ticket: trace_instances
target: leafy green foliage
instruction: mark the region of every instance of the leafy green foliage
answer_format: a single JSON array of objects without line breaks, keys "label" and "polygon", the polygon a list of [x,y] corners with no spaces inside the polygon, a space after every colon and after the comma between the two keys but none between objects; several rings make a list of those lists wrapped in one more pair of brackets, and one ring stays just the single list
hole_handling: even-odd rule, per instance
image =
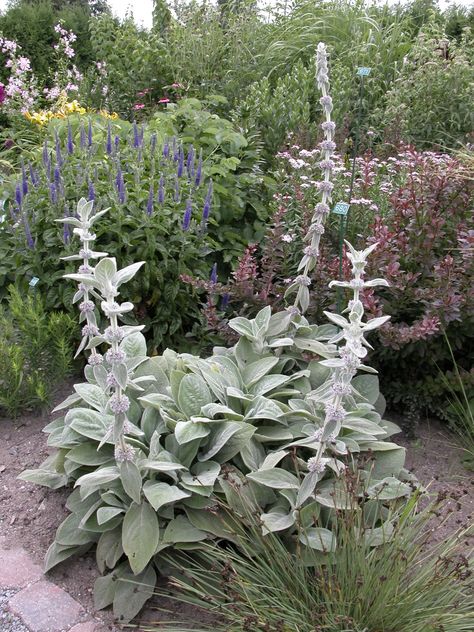
[{"label": "leafy green foliage", "polygon": [[[59,229],[54,220],[64,217],[81,196],[96,196],[113,210],[98,227],[98,236],[103,247],[124,266],[139,257],[149,262],[144,271],[130,284],[125,297],[135,303],[137,316],[148,329],[154,346],[169,344],[184,345],[183,335],[192,330],[199,309],[192,294],[180,281],[180,275],[198,271],[201,276],[209,277],[213,263],[234,261],[262,223],[258,219],[266,210],[254,192],[262,181],[258,160],[259,153],[228,121],[210,113],[197,100],[184,100],[168,111],[157,115],[146,128],[119,120],[109,121],[98,115],[91,119],[91,144],[88,139],[88,118],[75,116],[51,124],[47,141],[41,153],[37,150],[31,163],[34,183],[28,166],[19,184],[16,176],[10,177],[7,185],[6,220],[1,226],[0,293],[13,281],[24,289],[33,275],[39,277],[41,290],[48,309],[69,308],[71,301],[71,290],[58,285],[57,281],[61,274],[57,261],[58,256],[71,254],[70,236],[72,228]],[[23,199],[20,214],[16,198],[16,186],[22,187],[25,177],[29,188]],[[192,207],[192,220],[187,230],[182,228],[187,204]],[[209,196],[208,222],[202,217]],[[189,176],[187,162],[192,160],[193,177]],[[196,186],[197,171],[202,162],[202,173]],[[73,142],[72,153],[68,149],[68,134]],[[212,177],[213,193],[209,195],[209,181]],[[118,188],[118,181],[123,180],[122,194]]]},{"label": "leafy green foliage", "polygon": [[46,407],[50,402],[55,386],[72,372],[72,344],[75,327],[74,322],[68,315],[58,312],[47,313],[40,296],[31,294],[25,295],[11,285],[9,289],[8,303],[0,313],[0,352],[2,356],[2,362],[0,366],[0,412],[9,416],[15,416],[28,409],[38,410]]},{"label": "leafy green foliage", "polygon": [[474,53],[474,40],[471,32],[467,32],[459,45],[436,32],[421,35],[413,47],[386,98],[386,107],[375,122],[376,128],[385,126],[387,138],[391,140],[397,137],[421,147],[430,147],[434,144],[443,147],[455,147],[460,143],[467,142],[474,128],[474,117],[471,104],[474,99],[474,70],[472,66],[472,60]]}]

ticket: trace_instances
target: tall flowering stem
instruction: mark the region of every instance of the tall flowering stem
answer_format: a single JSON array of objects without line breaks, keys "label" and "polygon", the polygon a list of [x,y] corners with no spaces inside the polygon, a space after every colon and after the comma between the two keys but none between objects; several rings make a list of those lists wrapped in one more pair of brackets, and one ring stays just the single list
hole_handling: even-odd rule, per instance
[{"label": "tall flowering stem", "polygon": [[324,232],[324,224],[330,212],[331,194],[334,186],[330,179],[334,163],[331,158],[336,148],[334,141],[335,124],[331,119],[331,114],[333,107],[332,99],[329,93],[330,87],[329,83],[326,46],[319,42],[317,49],[316,65],[317,75],[317,83],[322,95],[320,99],[325,119],[321,126],[324,132],[324,139],[320,145],[321,160],[319,164],[323,175],[323,180],[318,184],[318,188],[321,193],[321,202],[316,205],[309,229],[305,239],[306,244],[303,256],[298,267],[299,274],[288,287],[285,297],[296,293],[293,310],[304,313],[309,305],[309,287],[311,283],[309,273],[315,268],[319,254],[321,236]]},{"label": "tall flowering stem", "polygon": [[[92,214],[93,202],[82,199],[78,202],[77,217],[67,217],[55,221],[74,226],[73,233],[78,235],[81,244],[81,248],[78,254],[64,257],[64,261],[81,261],[78,271],[78,275],[93,275],[94,269],[90,261],[106,256],[108,253],[95,251],[90,248],[97,236],[91,232],[92,226],[99,217],[106,213],[108,209]],[[76,352],[75,358],[85,349],[91,339],[99,334],[98,325],[95,310],[95,304],[91,296],[91,285],[80,281],[72,303],[79,303],[80,318],[79,322],[84,323],[82,330],[82,340]],[[97,366],[103,362],[102,356],[93,348],[87,362],[92,366]]]},{"label": "tall flowering stem", "polygon": [[[140,389],[133,381],[127,363],[127,354],[122,344],[127,337],[142,330],[143,326],[121,326],[118,321],[125,314],[133,310],[133,304],[128,302],[118,303],[119,286],[132,278],[143,264],[143,261],[118,271],[115,259],[107,257],[107,253],[95,252],[90,249],[90,244],[96,237],[89,231],[92,225],[107,209],[92,215],[93,202],[81,199],[78,204],[78,218],[70,217],[63,220],[75,226],[74,233],[78,234],[82,244],[80,254],[65,258],[71,260],[82,258],[83,262],[76,274],[69,274],[64,277],[77,281],[79,286],[73,302],[83,299],[79,306],[82,321],[86,321],[83,331],[83,339],[77,353],[86,348],[92,350],[87,362],[93,373],[95,381],[103,388],[108,399],[106,411],[113,416],[114,420],[102,442],[107,441],[112,435],[115,445],[115,456],[118,463],[134,460],[134,449],[125,441],[125,435],[131,427],[126,416],[131,403],[125,392],[128,386]],[[91,297],[96,298],[108,323],[102,333],[98,327],[95,312],[95,304]],[[97,352],[97,347],[105,345],[110,346],[104,356]],[[94,268],[89,265],[89,260],[101,258]]]},{"label": "tall flowering stem", "polygon": [[363,364],[363,359],[371,347],[365,337],[366,333],[376,329],[384,324],[391,316],[378,317],[364,323],[364,307],[360,297],[361,290],[378,286],[388,286],[387,280],[381,278],[365,281],[364,278],[368,255],[376,248],[377,243],[361,251],[357,251],[346,241],[348,251],[347,255],[352,265],[352,278],[349,282],[339,281],[331,281],[330,287],[348,288],[354,292],[346,310],[347,318],[341,315],[324,312],[327,318],[339,328],[339,332],[330,339],[329,343],[336,344],[343,343],[338,349],[338,357],[322,360],[320,364],[328,367],[333,371],[330,382],[330,387],[324,396],[325,416],[323,425],[313,438],[319,442],[316,455],[308,460],[308,470],[321,475],[331,459],[323,456],[331,443],[337,438],[347,413],[344,404],[348,404],[350,408],[354,408],[355,404],[351,382],[359,370],[375,373],[373,369]]}]

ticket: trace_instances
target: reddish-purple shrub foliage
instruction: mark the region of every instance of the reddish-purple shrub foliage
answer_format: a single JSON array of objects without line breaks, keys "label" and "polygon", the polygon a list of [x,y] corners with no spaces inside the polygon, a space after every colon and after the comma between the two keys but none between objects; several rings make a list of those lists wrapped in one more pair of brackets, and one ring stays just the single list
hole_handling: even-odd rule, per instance
[{"label": "reddish-purple shrub foliage", "polygon": [[[379,332],[372,360],[378,366],[385,389],[391,400],[412,400],[415,396],[407,381],[415,388],[417,401],[430,408],[430,401],[423,402],[423,381],[438,374],[438,366],[447,371],[450,367],[443,332],[447,333],[458,354],[460,365],[468,371],[473,364],[474,278],[474,178],[462,161],[447,154],[417,151],[409,146],[401,146],[397,154],[386,159],[380,159],[368,153],[358,159],[346,235],[356,245],[378,242],[379,246],[371,257],[368,275],[386,277],[391,287],[366,291],[364,299],[367,310],[374,316],[389,314],[393,317]],[[281,164],[277,174],[280,192],[276,195],[266,234],[260,245],[250,245],[228,283],[205,288],[199,280],[186,279],[198,288],[211,290],[211,294],[229,296],[229,309],[214,312],[208,326],[225,334],[225,319],[235,313],[250,315],[267,303],[281,308],[286,284],[295,273],[308,220],[319,195],[314,187],[318,151],[306,151],[294,145],[280,154]],[[313,273],[312,299],[308,314],[320,321],[324,310],[335,302],[335,293],[327,288],[329,281],[338,277],[338,216],[332,216],[323,239],[320,259]],[[350,165],[339,157],[336,168],[334,201],[347,199],[350,180]],[[348,278],[349,265],[344,257],[342,275]]]}]

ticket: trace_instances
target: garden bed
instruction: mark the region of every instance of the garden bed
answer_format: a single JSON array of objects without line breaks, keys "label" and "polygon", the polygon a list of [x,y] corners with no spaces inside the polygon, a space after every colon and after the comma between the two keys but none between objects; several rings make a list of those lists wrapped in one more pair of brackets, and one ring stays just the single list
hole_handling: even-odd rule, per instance
[{"label": "garden bed", "polygon": [[[45,488],[16,480],[18,475],[23,469],[37,467],[48,454],[45,435],[41,431],[51,418],[46,415],[26,415],[11,422],[5,419],[1,419],[0,466],[0,530],[10,544],[23,547],[41,564],[59,523],[66,517],[65,502],[69,492],[65,490],[51,491]],[[419,425],[415,441],[399,435],[396,441],[407,448],[407,466],[430,490],[447,494],[449,498],[445,509],[452,508],[453,512],[444,525],[433,533],[434,540],[438,541],[456,529],[462,523],[470,521],[474,508],[474,475],[461,465],[462,449],[454,436],[448,434],[445,426],[434,420],[422,420]],[[49,578],[64,589],[90,612],[94,612],[92,586],[98,574],[93,552],[79,558],[73,558],[51,571]],[[144,620],[156,621],[158,616],[151,601],[144,613]],[[101,612],[107,630],[113,629],[111,612]],[[61,401],[71,390],[70,384],[65,384],[57,395],[57,401]],[[181,607],[170,604],[170,611],[180,617],[188,615]]]}]

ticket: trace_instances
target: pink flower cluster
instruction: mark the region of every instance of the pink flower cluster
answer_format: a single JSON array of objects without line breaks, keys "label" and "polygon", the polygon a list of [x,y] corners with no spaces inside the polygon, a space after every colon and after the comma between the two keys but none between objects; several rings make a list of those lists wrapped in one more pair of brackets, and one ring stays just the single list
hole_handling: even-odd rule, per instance
[{"label": "pink flower cluster", "polygon": [[36,80],[32,72],[30,60],[26,57],[21,55],[21,50],[19,45],[15,41],[6,39],[0,36],[0,51],[6,58],[5,67],[9,69],[10,74],[6,84],[0,84],[0,103],[3,103],[10,114],[28,111],[35,103],[38,97],[38,91],[36,85]]}]

